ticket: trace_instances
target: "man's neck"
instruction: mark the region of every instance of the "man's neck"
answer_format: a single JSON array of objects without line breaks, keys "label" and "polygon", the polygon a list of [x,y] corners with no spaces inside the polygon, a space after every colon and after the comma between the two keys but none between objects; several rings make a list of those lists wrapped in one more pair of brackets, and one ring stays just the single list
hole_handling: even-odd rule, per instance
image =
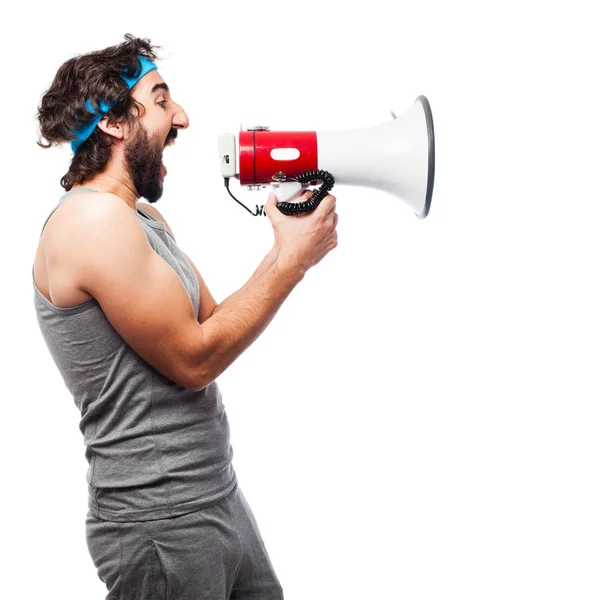
[{"label": "man's neck", "polygon": [[136,202],[139,196],[132,183],[129,176],[122,171],[119,173],[110,173],[106,171],[95,175],[87,179],[81,184],[74,185],[71,189],[84,188],[90,188],[101,192],[114,194],[122,199],[133,211],[137,210]]}]

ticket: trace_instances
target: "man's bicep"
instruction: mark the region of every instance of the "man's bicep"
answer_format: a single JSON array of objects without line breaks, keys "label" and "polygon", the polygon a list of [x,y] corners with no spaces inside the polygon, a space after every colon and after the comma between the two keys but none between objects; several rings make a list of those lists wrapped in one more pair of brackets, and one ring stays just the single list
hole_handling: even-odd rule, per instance
[{"label": "man's bicep", "polygon": [[200,296],[198,318],[199,323],[201,324],[212,315],[217,305],[217,304],[210,291],[196,267],[188,255],[184,253],[195,273],[199,283],[200,289]]}]

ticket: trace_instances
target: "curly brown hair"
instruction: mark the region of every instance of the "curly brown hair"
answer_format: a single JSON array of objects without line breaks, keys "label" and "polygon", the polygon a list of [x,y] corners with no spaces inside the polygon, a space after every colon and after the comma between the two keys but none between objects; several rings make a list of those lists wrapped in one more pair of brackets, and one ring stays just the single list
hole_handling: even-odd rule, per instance
[{"label": "curly brown hair", "polygon": [[[137,56],[141,55],[152,61],[157,59],[156,51],[162,47],[152,45],[149,39],[137,38],[130,34],[125,34],[125,42],[97,51],[75,56],[66,61],[58,70],[52,83],[43,95],[37,113],[39,132],[37,144],[45,149],[76,139],[72,131],[92,118],[85,105],[87,98],[97,112],[101,100],[114,105],[108,114],[109,122],[122,122],[132,126],[144,107],[134,100],[121,74],[128,76],[134,75],[139,63]],[[60,180],[61,186],[68,192],[75,183],[80,184],[91,175],[104,169],[110,156],[112,144],[111,136],[96,128],[91,136],[81,144],[73,156],[68,171]]]}]

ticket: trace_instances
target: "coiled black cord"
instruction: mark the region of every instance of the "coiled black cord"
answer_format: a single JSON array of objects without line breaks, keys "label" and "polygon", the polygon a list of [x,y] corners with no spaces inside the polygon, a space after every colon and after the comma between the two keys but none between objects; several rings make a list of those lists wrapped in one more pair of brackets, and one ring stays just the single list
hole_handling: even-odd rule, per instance
[{"label": "coiled black cord", "polygon": [[312,196],[307,200],[299,203],[287,202],[281,202],[276,205],[281,212],[287,215],[292,215],[311,212],[315,210],[324,197],[325,198],[333,187],[335,182],[334,177],[328,171],[320,170],[311,170],[289,178],[303,184],[310,183],[314,185],[316,181],[321,181],[322,183],[318,190],[314,191]]},{"label": "coiled black cord", "polygon": [[[278,202],[277,207],[283,214],[290,215],[297,215],[314,211],[322,200],[326,197],[333,187],[335,182],[333,175],[327,171],[321,170],[313,170],[304,172],[293,177],[288,177],[287,180],[296,181],[303,184],[309,183],[316,186],[316,182],[321,181],[322,183],[318,190],[314,190],[312,196],[307,200],[299,203],[289,202]],[[229,189],[229,178],[224,178],[225,186],[231,197],[254,216],[258,216],[262,215],[267,216],[264,210],[264,205],[256,205],[256,209],[254,213],[234,196]]]}]

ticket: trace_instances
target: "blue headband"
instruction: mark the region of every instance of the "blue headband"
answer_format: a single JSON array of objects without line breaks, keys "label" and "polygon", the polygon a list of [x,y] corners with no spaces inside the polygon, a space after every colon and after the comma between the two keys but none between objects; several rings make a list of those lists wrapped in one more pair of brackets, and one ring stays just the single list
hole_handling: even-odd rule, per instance
[{"label": "blue headband", "polygon": [[[91,104],[90,99],[87,99],[85,104],[88,111],[95,117],[80,128],[70,131],[77,137],[71,143],[71,148],[75,154],[78,148],[86,139],[90,137],[98,124],[116,103],[107,104],[104,100],[99,100],[99,108],[100,112],[96,112]],[[157,69],[156,64],[143,56],[139,56],[140,69],[138,74],[131,77],[127,77],[121,73],[121,78],[125,81],[129,90],[145,75],[152,70]]]}]

